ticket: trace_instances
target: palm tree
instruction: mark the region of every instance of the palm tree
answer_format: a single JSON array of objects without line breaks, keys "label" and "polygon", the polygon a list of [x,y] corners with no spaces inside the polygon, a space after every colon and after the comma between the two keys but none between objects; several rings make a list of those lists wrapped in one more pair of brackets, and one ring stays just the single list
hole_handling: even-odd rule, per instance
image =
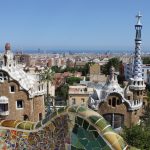
[{"label": "palm tree", "polygon": [[40,80],[46,83],[47,88],[46,101],[47,104],[49,108],[48,107],[48,112],[46,113],[50,113],[49,110],[50,112],[50,108],[49,104],[50,106],[49,98],[50,100],[49,88],[49,84],[54,78],[54,76],[55,72],[51,70],[52,69],[47,67],[41,74],[40,72]]},{"label": "palm tree", "polygon": [[53,111],[57,110],[56,109],[55,102],[55,98],[56,97],[52,96],[50,97],[52,101]]}]

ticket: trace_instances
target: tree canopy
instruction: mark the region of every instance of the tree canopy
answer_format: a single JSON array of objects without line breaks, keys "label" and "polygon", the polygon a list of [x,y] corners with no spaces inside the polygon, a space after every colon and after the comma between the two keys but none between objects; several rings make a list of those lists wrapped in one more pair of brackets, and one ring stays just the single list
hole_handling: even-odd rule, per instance
[{"label": "tree canopy", "polygon": [[73,85],[75,83],[80,83],[81,78],[75,77],[68,77],[66,80],[66,81],[69,85]]},{"label": "tree canopy", "polygon": [[143,150],[149,150],[150,148],[150,130],[147,128],[145,128],[139,125],[135,125],[137,126],[134,126],[130,128],[124,128],[124,131],[122,135],[126,142],[130,145]]},{"label": "tree canopy", "polygon": [[109,75],[109,71],[111,66],[113,66],[117,72],[118,70],[119,72],[119,67],[120,63],[119,58],[115,58],[117,57],[109,59],[108,63],[102,66],[102,73],[106,74],[104,75]]},{"label": "tree canopy", "polygon": [[89,72],[89,64],[92,62],[90,62],[86,63],[83,67],[65,67],[67,68],[63,69],[62,68],[57,66],[53,66],[51,67],[52,71],[54,71],[56,73],[60,73],[69,72],[73,73],[77,72],[81,72],[83,76],[86,76]]},{"label": "tree canopy", "polygon": [[144,64],[150,64],[150,57],[142,57],[143,63]]},{"label": "tree canopy", "polygon": [[66,84],[62,85],[60,88],[59,86],[57,90],[56,88],[56,95],[57,97],[61,97],[61,99],[66,101],[68,97],[68,92],[69,88],[68,84]]}]

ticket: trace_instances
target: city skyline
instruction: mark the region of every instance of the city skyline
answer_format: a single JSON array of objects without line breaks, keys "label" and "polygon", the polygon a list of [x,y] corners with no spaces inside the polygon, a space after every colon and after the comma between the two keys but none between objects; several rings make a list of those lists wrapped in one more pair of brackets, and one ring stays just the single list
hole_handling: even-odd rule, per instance
[{"label": "city skyline", "polygon": [[142,22],[143,26],[142,33],[143,33],[142,38],[143,42],[142,49],[145,50],[149,49],[150,45],[148,40],[150,32],[148,26],[149,28],[150,22],[148,16],[149,9],[148,8],[150,2],[144,2],[140,0],[136,1],[137,0],[131,1],[130,0],[122,1],[116,0],[112,2],[108,0],[95,0],[94,2],[89,0],[78,0],[74,1],[64,0],[63,1],[57,0],[53,1],[53,0],[38,1],[38,2],[34,0],[30,1],[29,0],[23,1],[15,0],[10,2],[6,1],[0,2],[0,11],[1,23],[0,34],[1,32],[0,41],[0,51],[2,51],[6,42],[10,42],[13,49],[23,49],[21,50],[31,49],[56,50],[62,49],[63,50],[77,50],[81,49],[85,50],[114,49],[123,49],[127,50],[134,49],[134,40],[135,30],[133,30],[136,20],[135,16],[140,10],[142,15]]}]

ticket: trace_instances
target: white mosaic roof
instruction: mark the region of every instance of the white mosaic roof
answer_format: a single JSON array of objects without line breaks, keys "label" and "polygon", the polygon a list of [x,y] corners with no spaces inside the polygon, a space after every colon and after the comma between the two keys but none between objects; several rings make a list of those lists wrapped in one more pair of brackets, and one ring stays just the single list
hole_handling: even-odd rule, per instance
[{"label": "white mosaic roof", "polygon": [[6,53],[3,55],[7,56],[8,65],[4,65],[4,61],[2,67],[1,66],[0,70],[7,72],[11,79],[12,79],[18,82],[21,88],[25,90],[29,93],[29,97],[31,98],[38,95],[43,95],[45,93],[45,89],[43,87],[43,90],[39,90],[39,83],[36,78],[34,78],[25,72],[20,68],[16,65],[15,66],[15,61],[13,59],[13,53],[10,51]]}]

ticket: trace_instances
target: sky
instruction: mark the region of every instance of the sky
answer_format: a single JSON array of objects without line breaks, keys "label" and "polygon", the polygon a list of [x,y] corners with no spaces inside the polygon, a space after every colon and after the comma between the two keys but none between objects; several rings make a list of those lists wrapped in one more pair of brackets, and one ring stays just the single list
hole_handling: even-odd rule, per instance
[{"label": "sky", "polygon": [[101,49],[124,50],[129,50],[134,48],[134,44],[135,32],[134,26],[136,22],[136,14],[140,11],[142,15],[142,25],[143,23],[142,36],[143,43],[142,45],[143,49],[150,49],[150,21],[149,17],[150,13],[150,0],[0,0],[0,50],[3,50],[6,42],[11,43],[12,49],[17,50],[35,49],[50,50],[97,50]]}]

